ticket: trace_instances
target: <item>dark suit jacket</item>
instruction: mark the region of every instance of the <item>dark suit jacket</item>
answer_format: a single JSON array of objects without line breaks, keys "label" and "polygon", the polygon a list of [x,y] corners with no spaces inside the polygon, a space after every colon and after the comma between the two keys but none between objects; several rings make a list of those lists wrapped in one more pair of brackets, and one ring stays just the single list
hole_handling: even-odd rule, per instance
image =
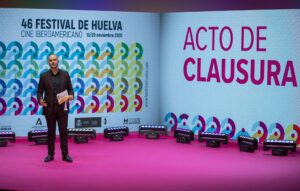
[{"label": "dark suit jacket", "polygon": [[[54,92],[51,78],[52,72],[51,74],[51,70],[50,70],[42,74],[41,75],[38,86],[37,93],[37,98],[39,103],[40,98],[42,98],[46,101],[47,105],[47,107],[43,107],[43,115],[50,115],[52,111],[53,105],[53,100],[58,98],[53,96]],[[61,70],[59,70],[60,81],[61,85],[61,89],[62,91],[67,90],[69,95],[73,95],[74,97],[74,94],[70,78],[69,74],[65,71]],[[64,104],[61,104],[60,107],[61,110],[64,110]],[[68,113],[69,109],[69,104],[67,104],[68,106],[68,111],[65,112]]]}]

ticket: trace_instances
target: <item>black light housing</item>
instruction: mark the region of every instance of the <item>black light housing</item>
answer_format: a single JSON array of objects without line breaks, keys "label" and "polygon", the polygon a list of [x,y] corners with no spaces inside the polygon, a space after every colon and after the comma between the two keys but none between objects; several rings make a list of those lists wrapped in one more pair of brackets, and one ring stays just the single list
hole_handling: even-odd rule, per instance
[{"label": "black light housing", "polygon": [[69,128],[68,131],[68,136],[69,138],[74,137],[74,142],[77,143],[86,143],[88,142],[88,138],[90,138],[95,139],[96,137],[96,130],[91,128]]},{"label": "black light housing", "polygon": [[45,130],[33,130],[28,132],[28,141],[33,142],[34,142],[39,145],[47,144],[48,138],[48,131],[47,129]]},{"label": "black light housing", "polygon": [[174,131],[174,137],[175,137],[177,142],[180,143],[189,143],[194,140],[194,132],[192,130],[183,128],[176,128]]},{"label": "black light housing", "polygon": [[245,136],[239,136],[238,139],[238,144],[240,147],[240,151],[249,152],[254,152],[258,147],[258,142],[256,138]]},{"label": "black light housing", "polygon": [[160,135],[167,135],[167,128],[165,126],[161,125],[140,125],[139,128],[139,134],[142,135],[146,134],[146,138],[151,139],[158,139]]},{"label": "black light housing", "polygon": [[15,142],[16,136],[15,137],[15,132],[11,131],[1,131],[0,134],[0,147],[6,147],[7,145],[7,141],[14,142]]},{"label": "black light housing", "polygon": [[222,142],[224,144],[228,144],[228,135],[226,134],[221,133],[217,133],[201,132],[199,130],[198,135],[198,140],[199,142],[203,142],[206,141],[206,146],[211,147],[220,147],[220,143]]},{"label": "black light housing", "polygon": [[108,138],[112,141],[123,141],[124,138],[122,137],[130,135],[129,134],[129,128],[126,126],[118,126],[116,127],[112,127],[104,129],[104,138]]},{"label": "black light housing", "polygon": [[291,140],[274,140],[268,139],[264,141],[263,145],[263,149],[264,151],[268,151],[270,148],[272,151],[272,155],[277,156],[286,156],[289,149],[292,152],[296,152],[296,142]]}]

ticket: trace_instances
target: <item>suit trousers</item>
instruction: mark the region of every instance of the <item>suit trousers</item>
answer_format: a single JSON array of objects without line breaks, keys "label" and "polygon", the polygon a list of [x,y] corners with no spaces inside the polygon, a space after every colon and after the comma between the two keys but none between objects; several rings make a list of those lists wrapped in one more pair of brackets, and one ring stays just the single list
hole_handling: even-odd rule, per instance
[{"label": "suit trousers", "polygon": [[68,155],[68,132],[67,128],[68,124],[68,113],[65,112],[58,104],[54,104],[53,107],[51,114],[45,116],[47,122],[48,134],[48,154],[53,156],[55,153],[55,148],[56,128],[56,123],[58,124],[60,137],[60,146],[62,154],[62,156],[64,156]]}]

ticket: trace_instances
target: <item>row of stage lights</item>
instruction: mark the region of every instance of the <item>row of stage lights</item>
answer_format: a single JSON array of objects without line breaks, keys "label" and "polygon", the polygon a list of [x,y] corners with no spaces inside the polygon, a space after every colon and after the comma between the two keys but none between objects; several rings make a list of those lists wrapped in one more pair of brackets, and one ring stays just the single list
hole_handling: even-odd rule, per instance
[{"label": "row of stage lights", "polygon": [[[296,142],[289,140],[274,140],[266,139],[263,144],[263,150],[265,151],[272,150],[272,155],[279,156],[286,156],[289,150],[296,153]],[[216,148],[221,146],[221,144],[228,144],[229,141],[228,134],[218,133],[200,132],[199,130],[198,137],[199,143],[206,142],[206,146]],[[75,143],[87,143],[89,138],[96,139],[96,130],[91,128],[68,128],[68,134],[69,138],[74,138]],[[159,139],[160,135],[167,135],[167,129],[165,126],[157,125],[139,125],[139,135],[146,135],[146,139]],[[119,126],[117,127],[112,127],[104,129],[104,138],[108,138],[112,141],[123,141],[125,136],[129,136],[129,128],[126,126]],[[244,136],[239,136],[237,141],[239,146],[240,151],[249,152],[254,152],[258,147],[258,142],[256,138]],[[177,128],[174,132],[174,137],[178,143],[189,143],[195,139],[194,132],[188,129],[181,128]],[[33,142],[37,144],[47,144],[47,130],[34,130],[28,132],[28,141]],[[0,147],[4,147],[7,146],[7,141],[15,142],[16,137],[14,131],[2,131],[0,134]]]}]

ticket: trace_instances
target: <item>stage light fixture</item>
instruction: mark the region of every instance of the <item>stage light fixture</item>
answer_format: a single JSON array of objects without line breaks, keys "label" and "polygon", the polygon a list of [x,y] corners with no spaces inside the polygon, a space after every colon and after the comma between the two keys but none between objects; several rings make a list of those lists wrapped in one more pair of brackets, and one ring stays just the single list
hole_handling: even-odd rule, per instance
[{"label": "stage light fixture", "polygon": [[194,132],[189,129],[181,128],[176,128],[174,131],[174,137],[175,137],[177,142],[180,143],[190,143],[193,139],[194,141]]},{"label": "stage light fixture", "polygon": [[14,142],[15,142],[16,136],[15,137],[15,132],[11,131],[1,131],[0,134],[0,147],[6,147],[7,145],[7,141]]},{"label": "stage light fixture", "polygon": [[75,137],[74,138],[74,142],[77,143],[88,143],[88,137],[86,136],[77,136]]},{"label": "stage light fixture", "polygon": [[88,142],[88,138],[90,138],[95,139],[96,137],[96,130],[91,128],[69,128],[68,131],[68,136],[69,138],[74,137],[74,142],[77,143],[86,143]]},{"label": "stage light fixture", "polygon": [[293,151],[291,152],[296,152],[296,142],[291,140],[274,140],[268,139],[264,141],[263,145],[263,149],[264,151],[268,151],[270,148],[272,151],[272,155],[277,156],[286,156],[288,154],[288,150]]},{"label": "stage light fixture", "polygon": [[6,147],[7,145],[7,141],[5,140],[0,140],[0,147]]},{"label": "stage light fixture", "polygon": [[258,147],[258,142],[256,138],[244,136],[239,136],[238,139],[238,144],[240,147],[240,151],[249,152],[254,152]]},{"label": "stage light fixture", "polygon": [[206,146],[209,147],[217,148],[221,146],[221,144],[219,140],[212,140],[208,139],[207,141],[206,139]]},{"label": "stage light fixture", "polygon": [[275,156],[287,156],[288,152],[288,150],[286,149],[272,149],[272,155]]},{"label": "stage light fixture", "polygon": [[104,129],[104,138],[108,138],[112,141],[123,141],[124,138],[122,137],[130,135],[129,134],[129,128],[126,126],[118,126],[116,127],[112,127]]},{"label": "stage light fixture", "polygon": [[28,132],[28,141],[33,142],[34,142],[39,145],[47,144],[48,138],[47,133],[48,135],[48,131],[47,129],[45,130],[33,130]]},{"label": "stage light fixture", "polygon": [[220,147],[220,143],[222,142],[224,144],[228,144],[228,135],[226,134],[221,133],[217,133],[201,132],[199,130],[198,135],[198,140],[199,142],[203,142],[206,141],[206,146],[211,147]]},{"label": "stage light fixture", "polygon": [[161,125],[140,125],[139,128],[139,134],[142,135],[146,134],[146,138],[149,139],[158,139],[160,135],[167,135],[167,128],[165,126]]}]

